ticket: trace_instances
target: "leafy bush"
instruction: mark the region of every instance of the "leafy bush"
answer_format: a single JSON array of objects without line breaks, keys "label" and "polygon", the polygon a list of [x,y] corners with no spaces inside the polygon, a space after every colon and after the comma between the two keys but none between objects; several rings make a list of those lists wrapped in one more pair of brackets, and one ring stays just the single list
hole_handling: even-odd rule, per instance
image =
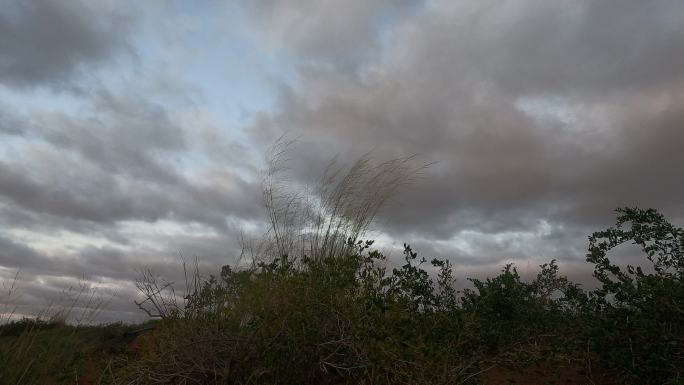
[{"label": "leafy bush", "polygon": [[[618,226],[591,235],[587,260],[595,266],[595,275],[601,286],[589,293],[559,274],[559,268],[555,260],[543,265],[535,280],[524,282],[513,265],[506,265],[498,276],[483,280],[471,279],[473,287],[460,293],[453,288],[453,269],[447,260],[433,260],[428,264],[439,271],[433,276],[427,272],[428,262],[405,244],[403,265],[389,270],[385,256],[372,248],[373,241],[347,240],[346,254],[312,258],[283,256],[239,271],[226,265],[219,276],[206,280],[197,291],[188,296],[185,310],[161,321],[147,353],[134,363],[125,380],[141,384],[200,383],[213,384],[457,384],[478,383],[480,374],[496,366],[522,366],[541,361],[612,368],[622,382],[638,384],[675,383],[682,378],[684,338],[682,306],[682,232],[653,210],[619,209]],[[628,240],[640,245],[653,265],[652,274],[628,265],[625,271],[608,259],[607,252]]]},{"label": "leafy bush", "polygon": [[[601,282],[601,287],[591,293],[594,307],[588,318],[590,325],[590,340],[593,350],[635,383],[654,384],[673,383],[684,380],[684,230],[677,228],[665,220],[663,215],[652,209],[623,208],[617,210],[619,214],[616,226],[591,235],[587,260],[595,265],[594,276]],[[646,273],[641,266],[628,266],[624,269],[610,261],[607,255],[609,251],[628,241],[640,246],[653,272]]]},{"label": "leafy bush", "polygon": [[[496,361],[491,351],[508,343],[534,335],[534,324],[524,331],[517,330],[515,326],[534,319],[547,320],[560,318],[552,313],[562,308],[549,294],[555,287],[566,288],[567,280],[558,277],[556,264],[545,265],[541,278],[530,284],[521,283],[514,269],[507,267],[500,276],[486,282],[474,281],[477,291],[468,291],[462,299],[453,288],[452,268],[447,261],[433,260],[431,264],[440,270],[435,280],[421,267],[426,261],[405,244],[405,264],[388,272],[383,254],[369,249],[373,243],[349,240],[347,245],[356,252],[337,257],[293,259],[285,256],[268,263],[260,263],[250,270],[237,271],[225,266],[220,277],[211,277],[189,300],[184,319],[164,319],[157,331],[153,352],[139,361],[136,380],[140,383],[175,383],[184,379],[201,383],[245,384],[249,383],[276,384],[362,383],[375,384],[449,384],[474,382],[485,361]],[[511,290],[519,290],[517,296],[510,296]],[[538,293],[531,302],[526,299],[534,293]]]}]

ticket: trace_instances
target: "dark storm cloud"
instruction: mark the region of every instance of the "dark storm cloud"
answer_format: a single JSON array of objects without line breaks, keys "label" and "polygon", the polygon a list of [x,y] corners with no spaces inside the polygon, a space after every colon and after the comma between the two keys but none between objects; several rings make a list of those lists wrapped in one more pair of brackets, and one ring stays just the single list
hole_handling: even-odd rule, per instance
[{"label": "dark storm cloud", "polygon": [[[676,1],[630,2],[595,1],[553,2],[532,0],[520,2],[474,1],[433,1],[417,16],[394,26],[387,38],[387,47],[378,63],[355,73],[338,74],[302,69],[298,86],[281,95],[281,111],[258,121],[259,132],[295,131],[308,141],[341,153],[347,159],[357,156],[359,147],[374,148],[380,156],[419,154],[428,161],[438,161],[422,180],[397,199],[395,206],[383,214],[382,229],[397,237],[423,237],[428,240],[446,240],[464,228],[494,234],[507,231],[530,231],[543,219],[568,228],[581,228],[557,243],[574,244],[578,233],[587,234],[612,222],[614,207],[628,205],[659,208],[672,216],[681,216],[684,181],[674,176],[684,160],[682,129],[684,74],[684,4]],[[325,160],[326,151],[314,151],[311,156]]]},{"label": "dark storm cloud", "polygon": [[92,65],[102,64],[110,60],[115,52],[128,48],[126,38],[134,23],[134,18],[132,12],[125,12],[111,2],[90,1],[48,0],[3,0],[0,4],[0,83],[14,87],[27,87],[39,85],[58,87],[64,86],[77,74]]}]

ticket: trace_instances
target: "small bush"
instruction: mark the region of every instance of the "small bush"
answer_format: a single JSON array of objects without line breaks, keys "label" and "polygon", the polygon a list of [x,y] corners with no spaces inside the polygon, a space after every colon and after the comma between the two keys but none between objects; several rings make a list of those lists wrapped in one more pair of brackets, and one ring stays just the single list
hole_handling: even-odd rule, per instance
[{"label": "small bush", "polygon": [[[595,265],[594,276],[601,282],[601,287],[591,293],[593,307],[586,320],[589,324],[589,341],[593,350],[634,383],[649,384],[674,383],[684,381],[684,231],[667,222],[661,214],[654,210],[643,210],[632,208],[619,209],[617,225],[606,230],[591,235],[587,260]],[[645,273],[641,266],[628,266],[624,269],[610,261],[607,254],[611,249],[629,241],[641,248],[651,266],[652,273]]]}]

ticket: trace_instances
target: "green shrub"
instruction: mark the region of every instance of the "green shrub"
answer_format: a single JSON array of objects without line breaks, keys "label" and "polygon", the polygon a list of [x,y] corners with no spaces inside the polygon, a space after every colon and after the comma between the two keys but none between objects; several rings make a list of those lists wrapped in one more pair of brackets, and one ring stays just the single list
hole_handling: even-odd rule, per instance
[{"label": "green shrub", "polygon": [[154,342],[153,352],[138,362],[134,380],[141,384],[172,383],[185,379],[199,383],[234,384],[317,384],[321,383],[388,384],[451,384],[477,382],[477,373],[496,358],[496,350],[510,343],[522,341],[539,331],[539,324],[550,330],[561,325],[562,314],[569,308],[551,296],[552,291],[574,287],[563,278],[558,278],[555,262],[545,266],[539,278],[530,284],[521,282],[514,268],[508,266],[501,275],[485,282],[473,281],[476,288],[459,297],[453,286],[452,268],[447,261],[434,260],[430,263],[439,269],[438,277],[431,277],[423,267],[427,261],[405,245],[403,266],[387,271],[383,254],[370,250],[372,242],[349,242],[349,247],[356,252],[337,257],[295,259],[284,256],[269,263],[261,263],[248,270],[236,271],[226,266],[218,278],[212,277],[190,298],[184,318],[169,318],[160,323]]},{"label": "green shrub", "polygon": [[[601,287],[591,293],[594,307],[588,318],[590,325],[590,340],[593,350],[635,383],[650,384],[676,383],[684,380],[684,231],[667,222],[661,214],[654,210],[642,210],[634,208],[619,209],[617,225],[606,230],[591,235],[587,260],[595,265],[594,276],[601,282]],[[610,250],[628,241],[640,246],[653,272],[645,273],[641,266],[628,266],[624,269],[610,261],[607,255]]]}]

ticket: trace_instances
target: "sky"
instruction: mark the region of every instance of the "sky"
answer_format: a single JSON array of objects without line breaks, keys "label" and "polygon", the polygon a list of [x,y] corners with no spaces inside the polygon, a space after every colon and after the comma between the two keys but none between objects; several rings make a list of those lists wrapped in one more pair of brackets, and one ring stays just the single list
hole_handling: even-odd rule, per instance
[{"label": "sky", "polygon": [[674,223],[684,223],[684,2],[677,0],[421,0],[236,0],[230,1],[0,0],[0,279],[5,297],[14,276],[19,279],[9,304],[16,314],[31,315],[69,298],[84,284],[108,298],[99,315],[103,321],[139,321],[145,317],[132,302],[138,296],[133,282],[145,267],[170,280],[180,280],[182,258],[196,258],[207,275],[237,260],[241,234],[257,235],[268,225],[260,186],[270,147],[283,134],[296,139],[289,166],[293,185],[313,183],[333,156],[345,165],[370,150],[378,161],[412,155],[431,166],[389,202],[373,226],[372,234],[394,259],[405,241],[422,255],[451,259],[460,278],[493,274],[507,262],[516,262],[525,278],[540,264],[557,258],[563,272],[581,281],[591,272],[584,262],[588,235],[614,223],[617,206],[656,207]]}]

